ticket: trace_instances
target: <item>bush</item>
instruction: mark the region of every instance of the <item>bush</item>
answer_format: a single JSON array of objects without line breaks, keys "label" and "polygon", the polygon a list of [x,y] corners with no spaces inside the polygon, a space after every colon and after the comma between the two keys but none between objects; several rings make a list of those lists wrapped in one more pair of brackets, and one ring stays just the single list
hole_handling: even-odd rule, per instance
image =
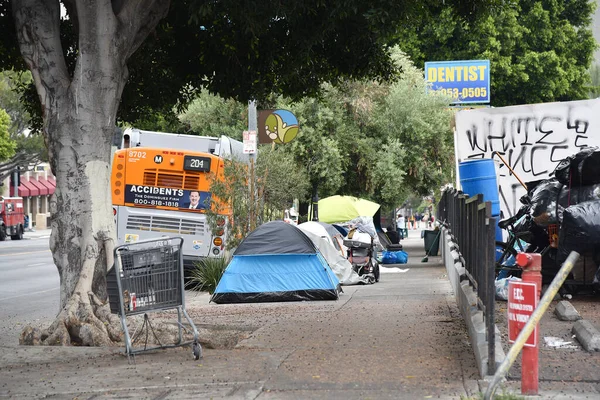
[{"label": "bush", "polygon": [[206,291],[210,294],[213,294],[229,262],[229,258],[222,257],[214,258],[207,257],[196,263],[190,275],[190,277],[187,283],[187,288],[198,291]]}]

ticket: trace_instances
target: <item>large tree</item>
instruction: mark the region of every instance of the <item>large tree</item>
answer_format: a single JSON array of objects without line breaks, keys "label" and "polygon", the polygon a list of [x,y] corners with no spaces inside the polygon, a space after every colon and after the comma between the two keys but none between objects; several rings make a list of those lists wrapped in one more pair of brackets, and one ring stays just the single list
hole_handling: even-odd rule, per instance
[{"label": "large tree", "polygon": [[491,105],[500,106],[586,99],[590,88],[589,68],[597,45],[591,30],[591,17],[597,3],[587,0],[507,0],[490,8],[490,13],[484,18],[468,21],[450,8],[440,6],[427,8],[429,24],[417,21],[411,26],[403,26],[400,34],[403,40],[402,47],[421,68],[424,62],[479,59],[489,59],[491,74]]},{"label": "large tree", "polygon": [[[353,76],[387,77],[392,69],[385,45],[399,24],[420,19],[427,6],[439,1],[383,0],[375,2],[352,0],[325,2],[312,0],[285,2],[271,0],[254,2],[181,0],[172,4],[167,0],[63,0],[68,18],[62,18],[59,0],[0,0],[0,68],[25,65],[31,71],[40,107],[41,125],[58,187],[51,200],[52,222],[51,250],[60,275],[60,313],[50,328],[41,333],[27,329],[23,338],[32,342],[39,336],[43,343],[97,345],[119,340],[119,334],[103,302],[106,298],[105,272],[110,264],[115,235],[112,217],[109,181],[110,146],[118,117],[133,121],[153,110],[170,111],[177,103],[184,104],[203,86],[214,92],[240,99],[260,98],[273,91],[300,96],[316,92],[322,82]],[[474,15],[495,1],[462,0],[447,4],[462,15]]]}]

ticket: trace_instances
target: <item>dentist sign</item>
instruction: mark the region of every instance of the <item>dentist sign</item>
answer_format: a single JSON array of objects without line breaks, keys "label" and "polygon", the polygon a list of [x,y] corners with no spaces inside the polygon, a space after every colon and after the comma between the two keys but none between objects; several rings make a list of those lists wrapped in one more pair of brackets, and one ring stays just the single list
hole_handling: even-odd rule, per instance
[{"label": "dentist sign", "polygon": [[428,90],[439,92],[453,98],[452,104],[485,103],[490,103],[490,64],[489,60],[472,60],[468,61],[425,62],[425,76],[426,80],[431,86]]}]

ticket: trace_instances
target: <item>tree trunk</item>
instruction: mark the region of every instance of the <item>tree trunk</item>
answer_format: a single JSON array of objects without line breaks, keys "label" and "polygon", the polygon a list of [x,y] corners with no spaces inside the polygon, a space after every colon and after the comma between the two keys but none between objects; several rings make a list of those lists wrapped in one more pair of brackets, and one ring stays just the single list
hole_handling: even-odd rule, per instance
[{"label": "tree trunk", "polygon": [[27,327],[21,335],[21,344],[55,344],[106,345],[120,340],[121,335],[118,318],[111,314],[107,304],[106,279],[107,266],[111,265],[115,239],[110,184],[110,146],[115,127],[118,105],[127,77],[126,61],[168,10],[169,1],[136,0],[112,3],[106,0],[91,2],[74,0],[65,2],[78,32],[77,50],[79,55],[72,77],[68,72],[61,45],[58,19],[60,14],[58,1],[34,0],[21,0],[12,7],[22,54],[32,72],[43,110],[44,133],[52,170],[56,177],[56,190],[50,201],[52,216],[50,246],[60,277],[60,312],[49,329],[42,331]]},{"label": "tree trunk", "polygon": [[[103,304],[107,300],[106,283],[107,259],[112,259],[109,253],[114,249],[115,229],[112,214],[110,182],[110,145],[114,130],[117,102],[98,102],[97,99],[119,99],[125,79],[125,70],[114,66],[103,71],[96,70],[90,65],[87,70],[89,78],[83,82],[75,82],[64,92],[47,88],[48,95],[56,99],[56,108],[48,110],[45,119],[48,127],[47,144],[51,159],[51,166],[57,182],[56,191],[50,202],[52,216],[50,246],[60,277],[60,314],[47,332],[41,332],[39,339],[45,344],[60,344],[105,345],[120,339],[118,321]],[[79,68],[86,68],[83,62]]]}]

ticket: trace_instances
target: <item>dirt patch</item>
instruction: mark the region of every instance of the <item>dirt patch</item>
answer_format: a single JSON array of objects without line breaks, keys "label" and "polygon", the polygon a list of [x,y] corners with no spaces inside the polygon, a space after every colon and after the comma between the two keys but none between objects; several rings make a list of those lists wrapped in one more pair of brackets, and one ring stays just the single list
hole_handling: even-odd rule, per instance
[{"label": "dirt patch", "polygon": [[[128,318],[128,329],[132,338],[137,335],[138,339],[134,342],[134,346],[142,346],[146,343],[153,346],[158,345],[174,344],[179,342],[179,332],[176,312],[168,311],[167,312],[151,313],[147,316],[151,323],[151,328],[144,324],[144,319],[142,315]],[[244,323],[245,324],[233,323],[223,320],[222,323],[198,323],[197,319],[192,318],[198,332],[198,340],[204,348],[215,349],[234,349],[240,341],[249,337],[260,325]],[[193,332],[189,324],[184,319],[182,333],[183,341],[193,341]]]},{"label": "dirt patch", "polygon": [[[572,333],[573,321],[560,321],[554,313],[556,306],[561,299],[555,299],[550,306],[540,322],[539,329],[540,334],[539,357],[539,381],[590,382],[600,382],[600,353],[592,353],[585,351]],[[583,318],[588,320],[595,326],[600,328],[600,296],[589,293],[576,294],[569,300]],[[496,323],[500,332],[503,348],[506,354],[510,348],[508,340],[507,307],[507,301],[496,301]],[[509,373],[509,379],[521,380],[521,360],[519,356]],[[562,342],[562,346],[556,345]]]},{"label": "dirt patch", "polygon": [[250,330],[247,328],[238,329],[234,327],[215,326],[211,326],[206,328],[199,328],[199,340],[203,347],[211,349],[234,349],[240,341],[248,338],[254,329]]}]

